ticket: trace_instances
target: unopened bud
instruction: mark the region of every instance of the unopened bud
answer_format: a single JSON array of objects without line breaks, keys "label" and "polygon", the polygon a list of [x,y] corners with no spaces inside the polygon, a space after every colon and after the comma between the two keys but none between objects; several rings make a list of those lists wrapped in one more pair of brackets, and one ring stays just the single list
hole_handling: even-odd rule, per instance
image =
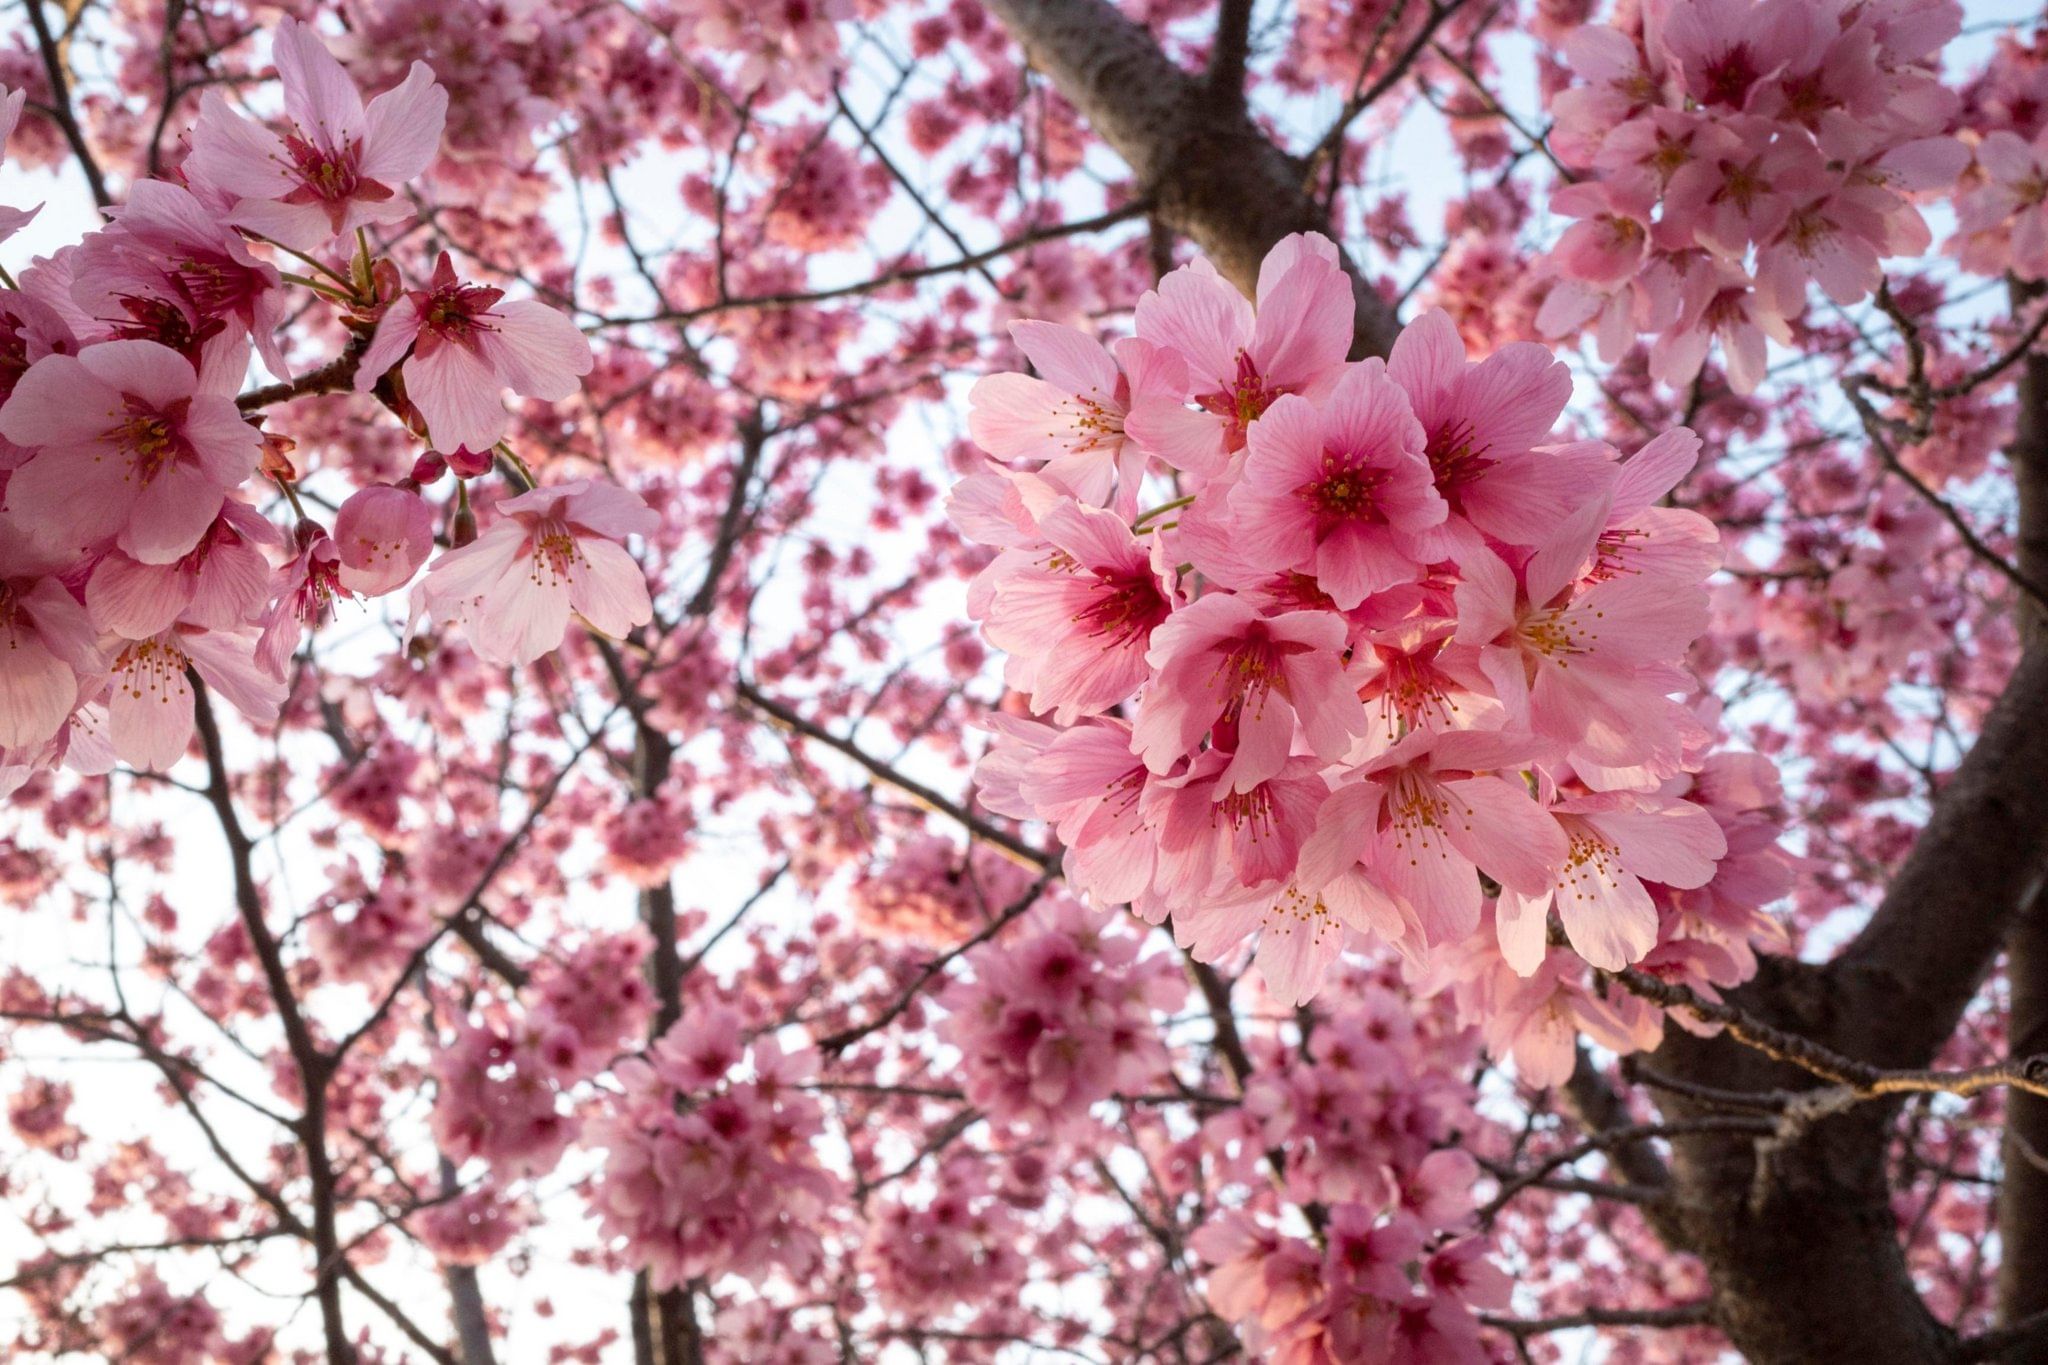
[{"label": "unopened bud", "polygon": [[459,548],[474,542],[478,534],[476,519],[473,510],[465,503],[456,509],[451,519],[450,528],[450,542],[453,547]]}]

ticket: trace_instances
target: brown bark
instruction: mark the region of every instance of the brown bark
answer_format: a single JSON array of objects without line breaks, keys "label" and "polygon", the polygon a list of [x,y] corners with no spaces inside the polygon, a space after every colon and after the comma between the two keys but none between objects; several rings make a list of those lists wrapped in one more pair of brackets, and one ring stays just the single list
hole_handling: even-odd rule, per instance
[{"label": "brown bark", "polygon": [[[1998,1218],[2001,1252],[1997,1289],[1999,1321],[2007,1326],[2048,1310],[2048,1100],[2016,1092],[2008,1097]],[[2009,453],[2019,496],[2018,566],[2022,575],[2038,583],[2048,574],[2048,357],[2033,355],[2027,359],[2018,390],[2018,421]],[[2048,907],[2038,895],[2028,914],[2022,916],[2007,950],[2007,973],[2010,990],[2009,1052],[2020,1056],[2048,1050]],[[2030,650],[2048,649],[2048,617],[2032,598],[2020,598],[2022,636]],[[2025,1365],[2048,1363],[2048,1333],[2008,1350],[2002,1358]],[[2015,291],[2016,306],[2034,291]]]},{"label": "brown bark", "polygon": [[[1274,244],[1295,231],[1329,232],[1328,216],[1306,189],[1307,163],[1272,143],[1236,101],[1216,98],[1209,80],[1187,73],[1163,53],[1148,33],[1102,0],[985,0],[988,8],[1023,46],[1030,60],[1130,166],[1158,221],[1192,240],[1227,278],[1251,294],[1261,261]],[[1359,310],[1353,356],[1386,355],[1399,328],[1393,308],[1346,258]]]}]

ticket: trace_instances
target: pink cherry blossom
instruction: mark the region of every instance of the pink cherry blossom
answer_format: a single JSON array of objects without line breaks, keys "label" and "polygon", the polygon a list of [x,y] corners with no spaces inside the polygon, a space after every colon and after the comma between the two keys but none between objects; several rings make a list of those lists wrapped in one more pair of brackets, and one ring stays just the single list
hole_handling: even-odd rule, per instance
[{"label": "pink cherry blossom", "polygon": [[996,373],[977,382],[969,396],[969,428],[977,444],[1000,460],[1041,461],[1044,475],[1092,506],[1107,506],[1114,494],[1126,516],[1135,508],[1145,460],[1144,451],[1125,437],[1124,420],[1134,402],[1154,394],[1179,401],[1186,387],[1185,363],[1177,353],[1136,338],[1123,338],[1115,347],[1114,357],[1096,340],[1074,329],[1043,322],[1022,321],[1011,324],[1011,336],[1042,377]]},{"label": "pink cherry blossom", "polygon": [[413,213],[402,191],[426,170],[438,151],[449,98],[426,65],[414,62],[403,84],[364,104],[354,83],[313,31],[287,15],[276,29],[274,55],[284,87],[286,114],[292,130],[282,137],[233,113],[217,89],[204,94],[186,168],[191,180],[233,203],[227,218],[235,225],[298,250],[310,250],[359,226],[402,220]]},{"label": "pink cherry blossom", "polygon": [[214,329],[229,329],[250,339],[270,372],[284,378],[291,374],[277,337],[289,302],[277,269],[256,259],[233,231],[189,190],[162,181],[144,180],[135,185],[115,214],[113,225],[80,244],[71,292],[78,307],[96,319],[112,322],[117,333],[176,344],[175,339],[190,338],[178,348],[193,358]]},{"label": "pink cherry blossom", "polygon": [[113,748],[123,761],[141,769],[167,770],[183,756],[194,732],[194,695],[187,677],[188,669],[258,726],[275,723],[286,691],[283,683],[257,663],[253,630],[223,631],[176,625],[151,636],[124,642],[112,660],[108,702],[109,732]]},{"label": "pink cherry blossom", "polygon": [[155,342],[119,339],[86,347],[76,356],[50,354],[29,367],[0,411],[0,436],[38,452],[13,474],[6,491],[7,509],[44,543],[73,553],[110,540],[144,564],[172,563],[194,549],[218,516],[227,493],[256,471],[260,442],[217,377],[204,379],[187,359]]},{"label": "pink cherry blossom", "polygon": [[178,560],[160,564],[144,563],[118,550],[107,553],[86,584],[85,603],[96,625],[126,639],[141,639],[156,635],[178,620],[215,630],[229,630],[256,617],[267,596],[273,570],[261,547],[280,543],[275,527],[247,505],[229,498],[195,547]]},{"label": "pink cherry blossom", "polygon": [[376,485],[358,490],[345,501],[336,514],[333,534],[340,561],[339,580],[346,589],[368,596],[383,595],[407,584],[433,549],[434,523],[432,511],[416,490],[386,485]]},{"label": "pink cherry blossom", "polygon": [[1371,361],[1348,372],[1320,406],[1294,395],[1283,396],[1252,426],[1243,478],[1231,492],[1237,549],[1248,561],[1273,569],[1311,573],[1340,609],[1353,609],[1368,596],[1422,575],[1416,535],[1442,523],[1448,508],[1431,483],[1423,430],[1410,414],[1405,395],[1387,379],[1383,367]]},{"label": "pink cherry blossom", "polygon": [[1172,602],[1156,539],[1148,549],[1117,515],[1067,500],[1039,517],[1038,530],[1050,546],[1031,562],[993,580],[993,597],[985,612],[988,639],[1011,654],[1006,674],[1009,684],[1030,694],[1035,711],[1051,711],[1057,724],[1070,724],[1081,715],[1098,713],[1131,696],[1148,674],[1147,653],[1156,628],[1170,617]]},{"label": "pink cherry blossom", "polygon": [[1312,752],[1334,761],[1365,728],[1363,709],[1344,676],[1342,619],[1330,613],[1307,611],[1265,617],[1235,596],[1212,594],[1176,612],[1154,632],[1148,660],[1158,676],[1135,728],[1135,746],[1151,771],[1162,774],[1191,752],[1204,734],[1219,724],[1234,740],[1226,779],[1236,791],[1245,792],[1278,772],[1288,758],[1297,722]]},{"label": "pink cherry blossom", "polygon": [[1141,398],[1126,418],[1125,429],[1140,446],[1176,468],[1207,476],[1220,472],[1228,456],[1244,447],[1248,427],[1281,394],[1305,392],[1335,377],[1350,344],[1354,308],[1334,244],[1315,233],[1284,238],[1265,259],[1259,277],[1256,308],[1202,261],[1172,272],[1137,304],[1137,336],[1178,354],[1185,363],[1195,409],[1186,408],[1176,393]]},{"label": "pink cherry blossom", "polygon": [[1572,507],[1575,496],[1588,482],[1586,469],[1538,452],[1571,392],[1570,372],[1543,347],[1519,342],[1473,364],[1448,314],[1434,309],[1408,326],[1396,342],[1386,372],[1405,393],[1426,438],[1425,452],[1437,491],[1449,508],[1449,521],[1423,539],[1422,551],[1432,560],[1449,557],[1453,547],[1468,543],[1473,529],[1512,544],[1529,544]]},{"label": "pink cherry blossom", "polygon": [[1651,881],[1678,888],[1697,887],[1712,877],[1715,863],[1727,850],[1724,836],[1708,812],[1690,803],[1628,793],[1568,797],[1551,808],[1570,844],[1563,871],[1554,884],[1533,894],[1505,886],[1500,899],[1498,926],[1503,957],[1523,976],[1534,972],[1543,959],[1548,911],[1555,908],[1573,950],[1595,967],[1615,972],[1643,958],[1657,940],[1658,916],[1643,882]]},{"label": "pink cherry blossom", "polygon": [[501,303],[502,289],[461,283],[444,251],[427,289],[408,291],[387,309],[355,374],[356,389],[366,391],[402,357],[406,395],[424,417],[429,438],[439,450],[487,452],[503,437],[509,423],[500,398],[505,389],[550,402],[570,397],[594,364],[588,342],[565,316],[533,299]]},{"label": "pink cherry blossom", "polygon": [[474,543],[445,553],[433,562],[421,588],[426,606],[438,620],[461,622],[480,658],[510,667],[526,664],[556,648],[567,631],[572,611],[605,635],[618,637],[651,619],[652,608],[642,570],[619,543],[625,536],[651,533],[657,516],[636,496],[612,486],[579,480],[526,493],[498,505],[499,519]]}]

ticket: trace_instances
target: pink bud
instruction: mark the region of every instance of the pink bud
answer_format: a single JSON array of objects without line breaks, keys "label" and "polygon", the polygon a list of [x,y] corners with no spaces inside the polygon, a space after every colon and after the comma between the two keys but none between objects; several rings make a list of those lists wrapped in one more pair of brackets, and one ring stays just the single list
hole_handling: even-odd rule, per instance
[{"label": "pink bud", "polygon": [[400,587],[410,579],[431,552],[433,540],[433,517],[425,501],[417,494],[384,484],[360,489],[343,504],[336,518],[335,537],[342,558],[341,580],[348,589],[367,595],[381,595]]},{"label": "pink bud", "polygon": [[460,478],[470,478],[479,477],[489,472],[493,466],[494,456],[492,451],[476,452],[463,447],[444,455],[448,467]]}]

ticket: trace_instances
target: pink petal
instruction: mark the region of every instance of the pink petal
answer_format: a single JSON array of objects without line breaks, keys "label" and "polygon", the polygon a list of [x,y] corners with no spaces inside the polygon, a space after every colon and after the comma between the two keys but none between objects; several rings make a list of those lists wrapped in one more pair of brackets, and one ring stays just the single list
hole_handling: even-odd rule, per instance
[{"label": "pink petal", "polygon": [[426,418],[431,441],[437,450],[452,451],[462,447],[480,453],[491,449],[504,435],[509,422],[500,397],[503,386],[501,380],[483,360],[459,344],[441,344],[426,356],[414,355],[406,361],[402,369],[407,395]]},{"label": "pink petal", "polygon": [[1047,322],[1026,320],[1010,324],[1010,335],[1042,377],[1066,393],[1107,405],[1115,402],[1120,375],[1116,365],[1098,341],[1076,329]]},{"label": "pink petal", "polygon": [[525,396],[551,402],[560,401],[577,393],[580,377],[589,373],[595,361],[588,340],[567,316],[533,299],[504,304],[492,312],[498,330],[484,335],[486,349],[508,386]]},{"label": "pink petal", "polygon": [[273,45],[274,58],[284,90],[287,115],[310,140],[325,149],[339,149],[363,133],[364,110],[358,90],[315,32],[288,15],[279,22]]},{"label": "pink petal", "polygon": [[145,639],[166,630],[191,602],[196,579],[177,564],[143,564],[122,554],[110,554],[94,572],[86,588],[86,605],[94,620],[106,629],[129,640]]},{"label": "pink petal", "polygon": [[438,154],[445,124],[449,96],[426,65],[414,61],[403,84],[370,100],[365,119],[367,129],[360,166],[364,176],[395,188],[422,175]]},{"label": "pink petal", "polygon": [[602,634],[616,639],[652,619],[652,611],[644,571],[621,546],[605,539],[579,538],[577,547],[584,560],[573,568],[569,577],[569,602],[572,608]]}]

